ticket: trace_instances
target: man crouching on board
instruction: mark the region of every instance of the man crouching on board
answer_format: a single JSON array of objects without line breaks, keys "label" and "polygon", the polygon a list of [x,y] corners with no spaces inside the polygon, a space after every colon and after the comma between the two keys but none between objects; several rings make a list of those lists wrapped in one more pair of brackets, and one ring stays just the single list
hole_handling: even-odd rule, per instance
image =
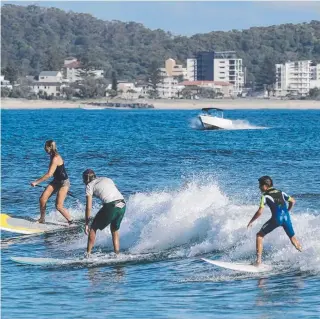
[{"label": "man crouching on board", "polygon": [[[125,212],[126,205],[123,197],[111,179],[104,177],[97,177],[92,169],[88,169],[83,172],[83,181],[86,185],[86,203],[85,220],[86,224],[85,229],[85,234],[88,235],[87,252],[87,257],[89,257],[95,242],[96,234],[98,229],[102,230],[110,224],[114,249],[114,253],[118,254],[120,249],[119,238],[119,228]],[[92,196],[99,198],[102,201],[103,205],[93,220],[89,232],[89,219],[92,207]]]},{"label": "man crouching on board", "polygon": [[[257,252],[256,265],[258,266],[262,263],[263,240],[264,236],[273,231],[276,227],[282,226],[284,230],[290,239],[295,248],[301,252],[302,248],[295,236],[291,221],[289,212],[295,204],[294,198],[289,196],[285,193],[277,189],[273,188],[273,183],[272,179],[268,176],[263,176],[258,179],[259,183],[259,187],[262,193],[262,195],[259,208],[248,224],[247,228],[251,227],[254,221],[259,218],[263,211],[265,204],[267,204],[271,210],[272,216],[262,227],[260,231],[256,234],[256,248]],[[288,208],[285,202],[286,200],[289,204]]]}]

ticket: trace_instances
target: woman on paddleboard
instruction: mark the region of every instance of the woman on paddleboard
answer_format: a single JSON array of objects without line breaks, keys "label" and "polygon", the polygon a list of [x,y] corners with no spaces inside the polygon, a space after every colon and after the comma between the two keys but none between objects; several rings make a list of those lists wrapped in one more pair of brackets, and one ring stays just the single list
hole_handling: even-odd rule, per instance
[{"label": "woman on paddleboard", "polygon": [[40,219],[37,221],[40,223],[45,223],[46,204],[49,198],[55,193],[57,193],[56,202],[56,208],[67,220],[70,225],[73,221],[68,211],[64,206],[64,202],[70,186],[70,182],[64,165],[64,162],[57,149],[56,144],[53,140],[49,140],[45,142],[44,150],[49,154],[50,158],[50,162],[48,172],[40,178],[30,183],[34,187],[37,185],[53,176],[53,179],[46,188],[42,194],[39,200],[40,206]]}]

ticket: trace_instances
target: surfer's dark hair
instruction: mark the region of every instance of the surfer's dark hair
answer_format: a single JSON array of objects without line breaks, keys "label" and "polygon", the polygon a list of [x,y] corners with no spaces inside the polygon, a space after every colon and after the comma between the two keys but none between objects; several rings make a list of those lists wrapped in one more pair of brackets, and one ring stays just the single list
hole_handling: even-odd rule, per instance
[{"label": "surfer's dark hair", "polygon": [[259,181],[259,185],[265,185],[269,187],[272,187],[273,186],[273,182],[270,176],[263,176],[259,178],[258,181]]},{"label": "surfer's dark hair", "polygon": [[96,180],[96,175],[94,171],[91,169],[86,169],[83,173],[82,175],[83,181],[86,185],[87,184],[94,180],[95,178]]}]

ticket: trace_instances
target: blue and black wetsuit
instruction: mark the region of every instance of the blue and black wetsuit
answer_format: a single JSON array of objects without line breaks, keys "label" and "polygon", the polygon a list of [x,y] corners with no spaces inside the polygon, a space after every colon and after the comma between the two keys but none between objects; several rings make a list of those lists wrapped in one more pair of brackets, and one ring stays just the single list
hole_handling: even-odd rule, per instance
[{"label": "blue and black wetsuit", "polygon": [[282,226],[289,238],[293,237],[295,234],[292,225],[289,212],[285,201],[290,202],[291,200],[290,196],[283,192],[274,188],[269,188],[261,197],[260,207],[263,208],[267,204],[271,211],[272,215],[271,219],[266,222],[261,228],[260,233],[263,233],[265,235],[269,233],[279,226]]}]

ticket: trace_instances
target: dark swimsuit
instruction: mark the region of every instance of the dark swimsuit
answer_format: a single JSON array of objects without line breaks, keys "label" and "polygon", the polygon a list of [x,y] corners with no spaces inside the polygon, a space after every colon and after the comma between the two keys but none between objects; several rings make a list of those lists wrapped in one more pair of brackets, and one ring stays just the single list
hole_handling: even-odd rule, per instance
[{"label": "dark swimsuit", "polygon": [[68,176],[65,168],[64,163],[62,165],[58,166],[57,167],[53,175],[54,178],[50,184],[51,185],[56,188],[57,187],[70,186],[70,184]]}]

